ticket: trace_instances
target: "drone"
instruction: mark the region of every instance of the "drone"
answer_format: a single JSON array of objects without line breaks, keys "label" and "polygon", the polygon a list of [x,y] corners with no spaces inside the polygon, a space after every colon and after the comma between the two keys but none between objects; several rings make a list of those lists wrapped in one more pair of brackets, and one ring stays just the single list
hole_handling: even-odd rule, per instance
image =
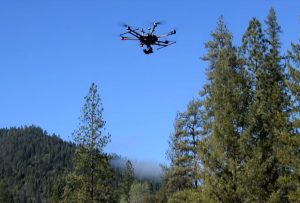
[{"label": "drone", "polygon": [[131,28],[130,26],[125,24],[124,27],[126,27],[127,31],[127,32],[120,34],[121,40],[138,40],[140,44],[141,47],[146,47],[142,50],[145,54],[149,54],[153,53],[153,49],[152,46],[158,46],[157,50],[164,48],[173,44],[177,42],[176,41],[162,40],[160,39],[167,37],[171,35],[175,35],[176,34],[176,30],[175,29],[165,34],[159,35],[159,36],[154,34],[155,31],[158,25],[162,23],[158,22],[154,22],[152,27],[148,28],[148,32],[146,32],[142,29],[140,30],[139,28],[135,29]]}]

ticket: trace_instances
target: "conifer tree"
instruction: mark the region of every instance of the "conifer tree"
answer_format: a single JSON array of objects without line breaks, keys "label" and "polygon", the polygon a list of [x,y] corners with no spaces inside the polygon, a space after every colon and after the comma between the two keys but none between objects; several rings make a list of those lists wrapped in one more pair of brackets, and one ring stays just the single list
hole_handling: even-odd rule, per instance
[{"label": "conifer tree", "polygon": [[300,202],[300,155],[299,151],[300,145],[300,116],[299,118],[300,112],[300,43],[297,44],[293,43],[291,45],[291,49],[288,53],[288,63],[289,75],[290,77],[288,81],[288,86],[291,98],[290,111],[290,115],[292,126],[291,136],[286,140],[286,144],[288,144],[290,148],[290,153],[284,155],[284,159],[290,172],[289,175],[281,179],[282,182],[286,183],[290,190],[288,195],[290,202]]},{"label": "conifer tree", "polygon": [[149,201],[150,197],[150,188],[148,183],[146,182],[134,182],[131,187],[130,194],[130,198],[129,202],[132,203],[149,203],[154,201]]},{"label": "conifer tree", "polygon": [[[263,108],[268,108],[268,101],[261,99],[266,95],[263,88],[264,84],[261,76],[268,77],[262,73],[265,73],[266,61],[265,63],[267,48],[266,40],[260,22],[254,17],[249,23],[249,25],[243,37],[243,43],[242,48],[246,63],[247,68],[251,76],[252,85],[251,90],[252,97],[253,99],[249,108],[249,114],[247,117],[247,130],[243,135],[243,141],[246,155],[247,155],[245,162],[245,172],[244,179],[242,183],[245,189],[248,188],[248,193],[244,191],[246,201],[266,202],[267,195],[263,188],[268,186],[263,186],[269,182],[265,179],[267,163],[263,157],[264,156],[262,151],[264,147],[263,145],[267,145],[267,133],[269,129],[263,129],[267,126],[263,121],[268,119],[268,115],[263,115]],[[266,151],[269,151],[272,145],[270,143]]]},{"label": "conifer tree", "polygon": [[98,93],[97,86],[93,83],[90,88],[88,94],[85,98],[85,103],[82,112],[80,127],[74,133],[74,137],[77,147],[74,157],[74,170],[67,179],[68,183],[65,189],[64,200],[68,202],[115,202],[114,197],[114,193],[112,187],[112,183],[113,174],[109,162],[108,156],[103,153],[103,149],[110,140],[110,135],[104,134],[103,129],[104,131],[105,122],[102,117],[103,108],[100,97]]},{"label": "conifer tree", "polygon": [[170,144],[170,148],[168,154],[171,161],[171,167],[169,172],[168,183],[167,182],[170,191],[174,192],[182,190],[189,188],[197,188],[199,184],[200,178],[200,170],[199,157],[197,153],[198,149],[198,144],[201,139],[201,133],[200,135],[201,127],[200,109],[201,107],[200,102],[194,99],[188,104],[187,111],[182,113],[178,113],[175,122],[175,132],[171,137]]},{"label": "conifer tree", "polygon": [[245,191],[245,201],[265,202],[268,201],[286,201],[278,184],[278,179],[284,167],[279,159],[280,154],[286,150],[282,147],[281,138],[289,135],[288,113],[286,113],[288,101],[285,90],[285,78],[283,66],[281,62],[282,58],[279,51],[280,47],[279,35],[281,31],[279,26],[276,21],[275,11],[271,9],[266,21],[267,27],[265,35],[262,29],[261,23],[256,19],[251,20],[248,28],[243,37],[243,48],[246,64],[252,78],[252,99],[247,117],[247,129],[243,136],[247,157],[245,161],[245,174],[243,183],[248,192]]},{"label": "conifer tree", "polygon": [[130,193],[131,185],[133,184],[134,178],[134,169],[130,160],[129,159],[126,163],[126,167],[125,169],[123,181],[122,186],[123,194],[125,198],[125,202],[129,203],[130,197]]},{"label": "conifer tree", "polygon": [[182,143],[177,135],[183,133],[179,130],[178,126],[182,121],[180,117],[180,114],[178,113],[175,119],[175,121],[174,125],[175,131],[170,137],[169,145],[169,149],[167,152],[168,159],[172,162],[169,168],[165,171],[166,181],[166,190],[168,194],[171,194],[184,189],[193,187],[192,186],[192,181],[189,175],[190,171],[186,166],[186,161],[185,152],[179,147],[182,147]]},{"label": "conifer tree", "polygon": [[[268,183],[267,179],[265,182],[266,166],[264,165],[268,163],[262,158],[263,154],[262,150],[267,143],[268,138],[266,136],[269,129],[264,129],[264,120],[268,120],[268,115],[263,115],[262,109],[267,107],[269,101],[262,100],[261,98],[265,96],[265,92],[262,92],[263,82],[261,79],[265,70],[266,62],[265,64],[267,46],[265,37],[262,30],[261,24],[258,20],[254,18],[250,22],[246,32],[243,37],[243,49],[245,56],[247,67],[252,77],[252,88],[253,100],[250,107],[250,111],[248,117],[248,126],[247,131],[243,136],[246,147],[246,151],[247,157],[245,165],[246,165],[246,169],[243,184],[249,190],[249,194],[244,197],[248,201],[261,201],[265,202],[268,194],[264,191],[263,187],[267,188],[268,187],[263,185]],[[267,151],[269,151],[272,145],[269,144]]]},{"label": "conifer tree", "polygon": [[240,165],[243,161],[243,155],[240,148],[240,136],[245,129],[245,121],[244,117],[247,112],[247,106],[249,99],[249,79],[235,48],[232,44],[232,36],[225,25],[222,17],[219,18],[216,30],[211,35],[213,39],[205,44],[208,51],[207,55],[202,58],[210,63],[207,70],[207,74],[209,82],[205,87],[204,92],[204,105],[205,109],[203,116],[205,141],[201,143],[199,152],[204,168],[204,199],[208,202],[242,202],[242,196],[240,186],[240,178],[243,174]]},{"label": "conifer tree", "polygon": [[278,175],[275,186],[269,201],[273,201],[288,202],[288,194],[291,189],[290,184],[286,182],[287,178],[290,177],[291,173],[290,169],[291,165],[286,157],[292,155],[295,148],[294,144],[288,140],[293,139],[292,126],[290,121],[289,106],[291,102],[290,98],[288,95],[288,90],[286,81],[287,75],[286,67],[283,62],[284,58],[280,52],[281,45],[280,38],[281,29],[277,22],[277,18],[274,9],[271,8],[265,22],[267,26],[266,30],[268,46],[267,63],[270,74],[269,75],[270,79],[273,80],[271,97],[273,110],[273,124],[272,124],[274,136],[273,147],[272,147],[275,158],[274,165],[275,170]]}]

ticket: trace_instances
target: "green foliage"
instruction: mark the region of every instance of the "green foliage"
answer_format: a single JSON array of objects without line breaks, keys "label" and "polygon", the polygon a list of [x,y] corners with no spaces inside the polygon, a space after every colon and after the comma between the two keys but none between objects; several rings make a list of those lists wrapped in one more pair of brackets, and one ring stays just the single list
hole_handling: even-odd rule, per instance
[{"label": "green foliage", "polygon": [[245,116],[247,113],[247,106],[249,102],[249,87],[250,85],[249,78],[243,66],[242,60],[239,57],[235,47],[232,44],[232,36],[223,21],[221,17],[218,22],[216,30],[211,34],[212,40],[205,44],[208,51],[207,55],[202,58],[210,63],[207,73],[209,81],[205,88],[203,102],[205,109],[202,114],[203,122],[203,130],[205,138],[199,145],[199,154],[204,167],[203,181],[204,179],[203,191],[206,195],[206,201],[210,202],[240,202],[242,198],[240,191],[240,180],[243,170],[239,164],[243,161],[244,156],[240,144],[241,135],[245,130]]},{"label": "green foliage", "polygon": [[198,134],[202,137],[197,144],[199,154],[197,158],[203,169],[197,169],[201,177],[201,194],[192,198],[191,190],[173,190],[174,194],[170,193],[170,186],[182,183],[179,181],[189,182],[189,177],[184,174],[191,174],[190,164],[183,164],[176,168],[176,163],[189,163],[191,156],[187,152],[189,148],[186,140],[180,140],[178,135],[186,135],[183,126],[189,126],[181,113],[176,116],[175,136],[171,136],[171,167],[166,169],[164,175],[164,182],[161,188],[167,195],[161,197],[167,198],[169,202],[191,202],[195,201],[212,202],[299,202],[299,159],[300,138],[299,134],[300,124],[299,110],[300,88],[300,46],[292,43],[292,49],[289,53],[288,72],[284,63],[280,48],[281,48],[280,37],[281,29],[277,22],[275,11],[271,8],[265,23],[267,29],[263,29],[262,25],[255,17],[251,20],[242,40],[242,46],[237,49],[232,45],[232,36],[221,18],[219,19],[216,30],[211,34],[213,39],[206,43],[207,54],[202,58],[210,63],[207,70],[208,82],[201,92],[202,99],[201,104],[203,108],[198,108],[197,112],[200,116],[196,118],[201,122]]},{"label": "green foliage", "polygon": [[168,199],[168,203],[199,203],[206,202],[202,200],[202,193],[200,189],[199,188],[197,189],[188,189],[180,191],[179,191],[175,193]]},{"label": "green foliage", "polygon": [[133,185],[134,177],[134,170],[132,164],[130,160],[127,160],[126,164],[125,173],[124,171],[124,176],[122,184],[122,190],[124,197],[124,202],[129,203],[130,195],[130,191],[132,183]]},{"label": "green foliage", "polygon": [[39,127],[30,126],[26,127],[5,129],[0,129],[0,180],[5,186],[1,190],[13,197],[13,202],[36,202],[40,201],[45,202],[51,199],[57,188],[57,183],[64,184],[64,177],[71,168],[71,160],[76,146],[62,140],[57,136],[53,135],[49,135]]},{"label": "green foliage", "polygon": [[[293,116],[294,112],[299,115],[299,109],[293,99],[297,99],[295,93],[298,86],[295,80],[297,71],[290,66],[290,70],[295,74],[286,83],[287,72],[283,63],[283,57],[280,52],[280,44],[279,35],[281,31],[280,27],[277,23],[275,12],[271,9],[266,21],[266,27],[264,31],[261,24],[255,17],[251,20],[243,38],[242,44],[238,53],[231,43],[231,35],[224,24],[222,19],[219,20],[216,31],[212,33],[212,40],[207,43],[208,53],[203,59],[209,61],[208,77],[209,82],[204,88],[202,96],[205,109],[203,113],[203,131],[206,138],[199,146],[199,154],[204,167],[203,199],[207,202],[287,202],[289,197],[295,198],[299,182],[296,174],[299,167],[298,155],[299,149],[299,135],[295,125],[298,116]],[[294,89],[289,90],[287,84]],[[292,54],[294,59],[297,54]],[[292,96],[288,97],[289,91]]]},{"label": "green foliage", "polygon": [[97,85],[93,82],[90,88],[89,87],[89,92],[87,96],[85,96],[85,102],[81,112],[82,112],[80,119],[80,124],[77,130],[73,133],[74,139],[76,144],[88,149],[91,153],[97,151],[102,153],[103,149],[107,144],[110,140],[110,134],[104,134],[105,121],[104,121],[102,116],[103,110],[101,99],[98,93]]},{"label": "green foliage", "polygon": [[151,203],[151,197],[149,184],[146,182],[135,182],[131,185],[130,194],[130,198],[129,202],[132,203]]},{"label": "green foliage", "polygon": [[70,173],[67,179],[68,183],[65,189],[64,196],[64,202],[68,202],[72,201],[79,202],[116,202],[116,195],[113,190],[113,172],[110,166],[108,156],[103,153],[103,148],[109,141],[110,136],[103,133],[105,122],[102,117],[103,110],[101,100],[97,92],[97,86],[93,83],[90,88],[88,94],[85,98],[85,103],[82,112],[81,123],[77,131],[75,131],[74,136],[75,141],[78,146],[75,152],[73,163],[74,165],[74,169],[72,173]]},{"label": "green foliage", "polygon": [[[252,32],[246,32],[244,36],[243,46],[246,46],[245,53],[248,57],[246,60],[246,65],[251,75],[253,75],[252,81],[253,87],[253,100],[249,107],[249,113],[247,116],[247,130],[244,135],[244,142],[247,149],[247,154],[245,168],[244,184],[248,186],[245,190],[246,200],[262,202],[279,200],[281,202],[287,201],[286,187],[279,183],[280,179],[289,173],[282,158],[283,154],[288,154],[289,150],[286,144],[284,144],[284,140],[290,137],[290,129],[289,116],[287,112],[289,100],[286,94],[285,77],[284,67],[282,64],[282,57],[279,50],[280,46],[279,36],[281,27],[277,24],[275,12],[271,9],[266,21],[267,29],[263,32],[260,24],[256,19],[252,20],[248,29]],[[252,181],[252,184],[246,184]]]},{"label": "green foliage", "polygon": [[300,155],[299,151],[300,145],[300,119],[299,115],[300,103],[300,43],[297,44],[293,43],[291,45],[291,49],[288,53],[288,64],[287,64],[289,72],[290,77],[287,83],[289,91],[291,98],[290,111],[290,115],[292,126],[292,133],[291,131],[292,137],[284,140],[285,145],[289,146],[289,153],[282,154],[282,158],[285,162],[287,167],[294,172],[287,175],[280,180],[287,186],[291,189],[288,195],[289,200],[292,202],[299,202],[300,200]]},{"label": "green foliage", "polygon": [[192,100],[187,107],[187,111],[182,113],[178,113],[175,122],[175,132],[171,135],[169,143],[169,147],[168,156],[171,162],[171,166],[166,177],[166,184],[167,190],[171,193],[180,190],[193,187],[197,188],[200,180],[200,166],[199,159],[197,151],[198,144],[201,139],[200,129],[201,131],[201,122],[200,113],[201,103],[196,100]]},{"label": "green foliage", "polygon": [[[68,202],[72,201],[79,202],[116,202],[117,195],[114,192],[115,188],[113,186],[114,178],[114,174],[112,169],[109,164],[109,158],[105,155],[95,154],[93,158],[96,164],[94,165],[93,172],[94,172],[93,177],[94,179],[92,183],[90,175],[89,177],[90,170],[87,159],[89,153],[83,151],[87,149],[82,148],[75,153],[80,153],[80,156],[75,154],[75,157],[81,158],[81,162],[83,160],[87,161],[75,166],[75,170],[67,176],[67,182],[64,194],[64,202]],[[93,190],[93,197],[91,194],[91,187]]]}]

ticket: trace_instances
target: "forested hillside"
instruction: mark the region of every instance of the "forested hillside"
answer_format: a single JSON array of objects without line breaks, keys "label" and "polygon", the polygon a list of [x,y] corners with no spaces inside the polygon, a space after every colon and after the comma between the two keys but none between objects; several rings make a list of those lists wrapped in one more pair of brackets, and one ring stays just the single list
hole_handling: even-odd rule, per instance
[{"label": "forested hillside", "polygon": [[[39,127],[33,126],[24,126],[26,127],[0,129],[0,203],[21,202],[51,202],[55,203],[61,201],[67,182],[66,177],[72,171],[74,154],[77,146],[73,143],[64,141],[56,135],[50,135],[45,131]],[[154,193],[160,189],[160,182],[159,177],[154,177],[149,174],[140,175],[135,173],[133,166],[129,160],[120,156],[115,155],[105,155],[108,160],[113,160],[108,164],[112,166],[111,183],[112,188],[111,190],[114,194],[115,202],[121,201],[125,202],[126,195],[128,199],[131,192],[131,197],[136,199],[143,198],[153,199]],[[144,194],[139,194],[141,189]],[[134,185],[132,190],[131,185]]]},{"label": "forested hillside", "polygon": [[26,127],[5,129],[0,129],[0,185],[0,195],[6,195],[6,198],[12,199],[16,202],[44,202],[50,199],[59,188],[59,185],[64,181],[64,177],[71,168],[72,157],[75,149],[75,145],[64,141],[55,135],[50,135],[38,127],[30,126]]}]

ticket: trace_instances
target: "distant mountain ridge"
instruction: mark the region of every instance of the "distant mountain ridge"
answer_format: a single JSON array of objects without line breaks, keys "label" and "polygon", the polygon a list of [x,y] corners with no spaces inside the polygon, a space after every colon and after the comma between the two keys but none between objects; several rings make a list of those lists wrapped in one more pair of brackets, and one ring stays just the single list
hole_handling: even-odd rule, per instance
[{"label": "distant mountain ridge", "polygon": [[[72,155],[75,149],[75,145],[69,142],[64,141],[56,135],[50,135],[39,127],[33,126],[24,126],[26,127],[14,128],[4,128],[0,129],[0,181],[2,190],[9,194],[9,198],[14,202],[49,202],[52,197],[55,196],[55,190],[59,189],[59,185],[63,179],[64,175],[69,171],[71,167]],[[0,196],[3,192],[0,191]]]}]

